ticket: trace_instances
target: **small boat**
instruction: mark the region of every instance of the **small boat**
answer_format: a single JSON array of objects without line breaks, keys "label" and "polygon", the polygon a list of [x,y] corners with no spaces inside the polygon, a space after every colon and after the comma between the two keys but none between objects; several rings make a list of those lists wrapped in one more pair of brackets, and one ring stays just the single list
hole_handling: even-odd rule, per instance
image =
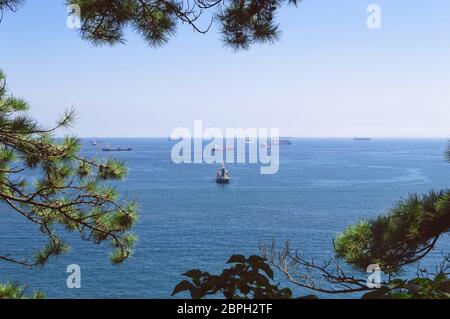
[{"label": "small boat", "polygon": [[216,183],[221,184],[228,184],[230,181],[230,176],[229,172],[225,167],[224,163],[223,162],[221,168],[217,171],[216,176]]},{"label": "small boat", "polygon": [[354,137],[353,140],[356,141],[370,141],[373,139],[369,137]]},{"label": "small boat", "polygon": [[120,147],[116,148],[111,148],[108,144],[106,147],[102,149],[102,151],[107,152],[119,152],[128,151],[132,151],[132,148],[124,148]]},{"label": "small boat", "polygon": [[260,146],[263,148],[270,148],[272,144],[273,145],[290,145],[293,143],[289,140],[276,140],[278,141],[274,141],[270,144],[266,144],[264,143]]},{"label": "small boat", "polygon": [[212,150],[212,152],[218,152],[231,151],[235,149],[231,147],[226,148],[218,147],[220,146],[216,145],[215,146]]},{"label": "small boat", "polygon": [[279,140],[274,142],[274,145],[290,145],[293,143],[290,140],[282,139]]},{"label": "small boat", "polygon": [[91,140],[90,142],[92,146],[96,146],[97,145],[97,141],[95,140]]}]

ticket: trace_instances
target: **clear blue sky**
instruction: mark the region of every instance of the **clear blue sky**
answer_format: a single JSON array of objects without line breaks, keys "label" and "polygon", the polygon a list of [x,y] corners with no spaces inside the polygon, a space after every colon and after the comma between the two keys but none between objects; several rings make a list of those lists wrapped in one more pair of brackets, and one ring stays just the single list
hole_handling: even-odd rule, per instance
[{"label": "clear blue sky", "polygon": [[[167,45],[158,49],[150,48],[137,36],[130,34],[126,45],[112,47],[94,47],[80,39],[77,32],[67,28],[64,1],[44,0],[28,1],[18,13],[6,15],[0,27],[0,67],[8,74],[10,91],[30,101],[33,116],[50,126],[64,109],[75,105],[80,117],[71,133],[81,136],[147,137],[152,136],[168,136],[176,126],[192,128],[194,119],[202,119],[206,126],[224,127],[279,127],[282,135],[312,137],[374,136],[387,137],[450,137],[450,0],[421,1],[415,0],[305,0],[298,9],[285,9],[278,15],[283,33],[281,41],[272,46],[257,46],[247,52],[234,53],[221,45],[216,29],[206,36],[193,33],[187,26],[180,25],[177,36]],[[369,3],[378,3],[382,9],[382,30],[371,30],[366,28],[366,9]]]}]

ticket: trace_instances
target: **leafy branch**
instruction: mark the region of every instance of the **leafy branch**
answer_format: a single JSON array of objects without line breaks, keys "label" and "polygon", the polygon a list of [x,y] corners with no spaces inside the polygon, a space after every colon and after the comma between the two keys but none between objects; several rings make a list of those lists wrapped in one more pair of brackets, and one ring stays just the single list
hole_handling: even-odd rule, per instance
[{"label": "leafy branch", "polygon": [[[48,243],[38,251],[32,260],[6,255],[0,255],[0,260],[31,267],[46,263],[50,257],[63,253],[70,248],[55,230],[55,226],[59,224],[69,231],[77,231],[82,239],[98,244],[109,240],[114,248],[111,258],[113,263],[120,263],[129,257],[136,238],[130,231],[137,219],[136,204],[119,198],[118,194],[114,188],[100,183],[105,180],[122,180],[127,172],[124,164],[112,159],[101,160],[85,158],[79,155],[81,144],[77,138],[67,137],[58,142],[50,135],[58,129],[67,127],[73,123],[75,112],[72,108],[65,113],[55,127],[48,129],[41,127],[25,113],[28,109],[26,102],[7,93],[5,76],[0,71],[0,200],[17,213],[36,225],[43,234],[47,236]],[[33,170],[39,177],[34,180],[27,178]]]}]

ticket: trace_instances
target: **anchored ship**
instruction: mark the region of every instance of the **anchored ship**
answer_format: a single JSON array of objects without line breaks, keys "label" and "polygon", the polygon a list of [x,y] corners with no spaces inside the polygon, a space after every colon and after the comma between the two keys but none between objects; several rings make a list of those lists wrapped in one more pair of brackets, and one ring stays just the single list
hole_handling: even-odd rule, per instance
[{"label": "anchored ship", "polygon": [[235,149],[232,147],[224,148],[217,145],[216,144],[212,150],[212,152],[216,152],[231,151]]},{"label": "anchored ship", "polygon": [[132,148],[121,148],[123,147],[111,148],[108,144],[106,147],[102,149],[102,151],[107,152],[119,152],[128,151],[132,151]]},{"label": "anchored ship", "polygon": [[273,144],[275,145],[279,144],[277,145],[290,145],[293,143],[289,140],[285,139],[281,139],[279,140],[274,142]]},{"label": "anchored ship", "polygon": [[229,172],[225,167],[224,163],[223,162],[221,168],[217,171],[216,176],[216,182],[219,184],[228,184],[230,181],[230,176]]},{"label": "anchored ship", "polygon": [[183,136],[181,136],[177,138],[172,137],[168,137],[168,141],[182,141],[184,139]]},{"label": "anchored ship", "polygon": [[264,143],[260,146],[263,148],[269,148],[273,145],[292,145],[292,142],[289,140],[284,139],[280,140],[276,140],[271,143],[267,144]]}]

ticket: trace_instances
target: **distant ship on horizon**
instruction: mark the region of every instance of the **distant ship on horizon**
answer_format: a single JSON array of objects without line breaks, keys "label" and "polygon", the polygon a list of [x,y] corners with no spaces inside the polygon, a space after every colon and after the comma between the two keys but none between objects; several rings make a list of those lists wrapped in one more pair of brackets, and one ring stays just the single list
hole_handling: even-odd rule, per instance
[{"label": "distant ship on horizon", "polygon": [[276,145],[290,145],[293,143],[288,139],[279,139],[278,141],[274,141],[273,144]]},{"label": "distant ship on horizon", "polygon": [[111,148],[111,146],[107,145],[106,144],[105,148],[102,149],[103,152],[117,152],[132,151],[132,149],[131,147],[125,148],[119,147],[115,148]]},{"label": "distant ship on horizon", "polygon": [[184,140],[183,136],[181,136],[177,138],[169,137],[168,136],[168,141],[180,141]]},{"label": "distant ship on horizon", "polygon": [[234,147],[228,147],[224,148],[217,145],[215,145],[213,149],[212,147],[212,152],[223,152],[230,151],[234,150]]},{"label": "distant ship on horizon", "polygon": [[281,140],[276,140],[268,144],[263,143],[261,146],[261,147],[265,148],[269,148],[273,145],[280,145],[278,146],[285,145],[292,145],[292,142],[290,140],[284,139],[279,139]]},{"label": "distant ship on horizon", "polygon": [[356,141],[370,141],[373,139],[369,137],[354,137],[353,140]]}]

